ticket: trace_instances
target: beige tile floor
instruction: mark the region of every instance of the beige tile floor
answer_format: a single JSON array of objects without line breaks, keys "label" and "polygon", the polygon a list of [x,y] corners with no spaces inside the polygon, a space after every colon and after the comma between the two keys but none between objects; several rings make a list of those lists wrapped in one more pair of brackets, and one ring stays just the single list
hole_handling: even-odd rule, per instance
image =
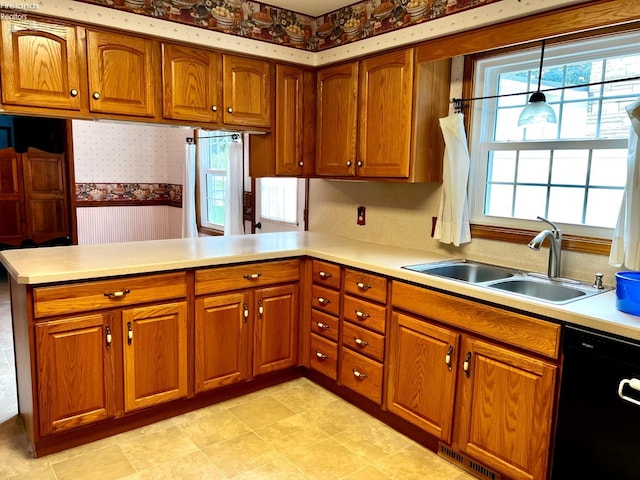
[{"label": "beige tile floor", "polygon": [[299,379],[148,426],[38,459],[29,458],[26,437],[17,413],[10,314],[7,283],[0,277],[0,478],[18,480],[122,479],[131,480],[162,479],[256,480],[261,479],[316,480],[348,479],[353,480],[466,480],[472,477],[394,430],[307,379]]}]

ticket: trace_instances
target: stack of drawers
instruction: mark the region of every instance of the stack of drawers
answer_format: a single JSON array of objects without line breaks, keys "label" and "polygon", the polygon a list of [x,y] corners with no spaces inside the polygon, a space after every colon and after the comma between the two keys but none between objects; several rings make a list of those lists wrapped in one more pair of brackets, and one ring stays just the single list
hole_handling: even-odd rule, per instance
[{"label": "stack of drawers", "polygon": [[345,268],[344,283],[344,297],[342,310],[341,341],[341,358],[339,383],[353,390],[378,404],[382,404],[382,390],[384,351],[386,324],[387,278]]},{"label": "stack of drawers", "polygon": [[334,380],[337,380],[338,351],[341,274],[341,266],[313,259],[312,271],[312,294],[310,367]]}]

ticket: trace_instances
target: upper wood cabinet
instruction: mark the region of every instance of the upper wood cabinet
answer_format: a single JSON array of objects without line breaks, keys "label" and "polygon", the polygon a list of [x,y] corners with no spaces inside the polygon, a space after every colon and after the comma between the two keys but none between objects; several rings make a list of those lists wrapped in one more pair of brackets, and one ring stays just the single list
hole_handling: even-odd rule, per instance
[{"label": "upper wood cabinet", "polygon": [[58,25],[30,20],[10,20],[3,18],[1,22],[2,39],[1,78],[3,104],[22,105],[60,109],[77,110],[81,109],[80,94],[87,94],[82,91],[79,49],[76,28],[71,26]]},{"label": "upper wood cabinet", "polygon": [[271,63],[259,60],[229,55],[223,55],[223,96],[224,102],[223,123],[231,125],[267,128],[271,126],[273,91],[273,69]]},{"label": "upper wood cabinet", "polygon": [[155,115],[155,84],[160,75],[157,47],[157,43],[150,39],[106,32],[88,30],[87,35],[87,55],[90,101],[90,112],[151,117]]},{"label": "upper wood cabinet", "polygon": [[209,50],[204,50],[172,44],[162,43],[163,100],[163,116],[170,119],[212,123],[220,123],[222,116],[222,55]]},{"label": "upper wood cabinet", "polygon": [[318,74],[318,139],[316,165],[316,174],[320,176],[351,177],[402,180],[410,182],[441,181],[444,143],[438,122],[439,118],[447,115],[450,74],[450,60],[429,61],[428,51],[419,48],[398,51],[372,57],[360,61],[321,70]]},{"label": "upper wood cabinet", "polygon": [[358,62],[353,62],[346,64],[325,68],[319,71],[317,77],[317,114],[316,157],[315,174],[321,176],[353,176],[355,172],[357,120]]}]

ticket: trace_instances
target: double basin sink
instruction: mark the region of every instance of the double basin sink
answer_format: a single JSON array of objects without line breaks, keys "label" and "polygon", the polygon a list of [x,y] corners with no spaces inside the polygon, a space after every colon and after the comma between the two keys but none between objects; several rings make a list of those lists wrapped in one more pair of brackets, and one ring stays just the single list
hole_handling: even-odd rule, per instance
[{"label": "double basin sink", "polygon": [[540,274],[523,272],[517,270],[504,267],[465,260],[453,260],[451,261],[404,266],[403,268],[425,274],[448,278],[503,291],[556,304],[562,304],[585,298],[608,290],[585,284],[575,280],[567,279],[551,279]]}]

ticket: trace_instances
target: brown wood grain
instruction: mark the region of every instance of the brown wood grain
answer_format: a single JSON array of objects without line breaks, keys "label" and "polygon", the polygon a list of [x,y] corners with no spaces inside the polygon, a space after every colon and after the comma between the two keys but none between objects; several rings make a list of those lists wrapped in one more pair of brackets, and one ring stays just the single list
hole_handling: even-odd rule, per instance
[{"label": "brown wood grain", "polygon": [[386,307],[349,295],[344,295],[343,299],[342,318],[362,327],[370,329],[380,333],[384,334],[386,330],[386,315],[387,311]]},{"label": "brown wood grain", "polygon": [[347,346],[353,350],[380,362],[383,362],[385,357],[384,352],[385,336],[352,323],[344,321],[342,324],[342,345]]},{"label": "brown wood grain", "polygon": [[311,336],[309,356],[309,362],[310,368],[323,374],[333,380],[337,380],[338,372],[337,373],[338,357],[338,347],[336,343],[312,333]]},{"label": "brown wood grain", "polygon": [[272,104],[274,96],[274,70],[271,63],[256,59],[230,55],[223,55],[223,120],[225,124],[245,126],[268,127],[272,126]]},{"label": "brown wood grain", "polygon": [[387,299],[387,278],[374,274],[348,268],[344,270],[344,292],[385,304]]},{"label": "brown wood grain", "polygon": [[[378,404],[382,403],[383,364],[343,347],[341,351],[340,373],[339,380],[340,384],[360,394]],[[359,377],[357,373],[361,374]]]}]

